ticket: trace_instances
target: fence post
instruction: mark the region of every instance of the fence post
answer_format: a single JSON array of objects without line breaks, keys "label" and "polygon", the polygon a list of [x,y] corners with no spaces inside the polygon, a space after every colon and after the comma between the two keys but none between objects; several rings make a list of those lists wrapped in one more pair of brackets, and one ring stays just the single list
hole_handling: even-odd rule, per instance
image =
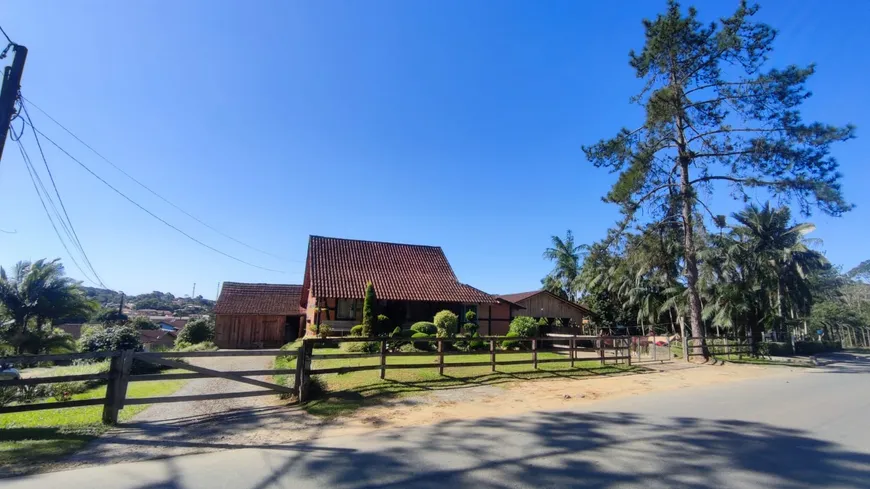
[{"label": "fence post", "polygon": [[681,339],[682,343],[683,351],[683,356],[685,361],[689,361],[688,343],[688,339],[686,335],[684,334]]},{"label": "fence post", "polygon": [[490,351],[491,371],[494,372],[496,371],[496,361],[495,344],[495,340],[491,339],[490,340],[490,346],[489,344]]},{"label": "fence post", "polygon": [[599,353],[601,366],[605,366],[604,345],[604,341],[603,337],[599,337],[598,341],[599,343]]},{"label": "fence post", "polygon": [[299,390],[301,385],[302,379],[302,366],[304,362],[304,346],[300,346],[297,350],[296,363],[296,367],[294,383],[294,388],[297,393],[297,398],[299,395]]},{"label": "fence post", "polygon": [[574,368],[575,364],[575,359],[576,341],[576,337],[572,336],[569,340],[570,360],[570,364],[571,368]]},{"label": "fence post", "polygon": [[532,348],[533,364],[533,368],[536,369],[538,368],[538,364],[537,362],[538,358],[537,353],[537,339],[533,339],[532,342]]},{"label": "fence post", "polygon": [[443,342],[442,338],[437,340],[437,345],[439,361],[439,375],[443,376],[444,368],[444,357]]},{"label": "fence post", "polygon": [[725,340],[725,346],[726,356],[730,361],[730,339],[726,337]]},{"label": "fence post", "polygon": [[310,340],[303,340],[303,346],[301,350],[302,354],[297,360],[297,368],[299,371],[300,382],[298,388],[299,393],[298,398],[300,403],[306,402],[309,396],[310,378],[310,374],[314,341]]},{"label": "fence post", "polygon": [[[629,336],[626,341],[627,347],[628,348],[627,355],[627,362],[628,366],[631,366],[631,350],[632,338]],[[639,343],[638,345],[638,353],[639,351]]]},{"label": "fence post", "polygon": [[105,401],[102,416],[102,424],[113,425],[117,423],[119,410],[123,408],[131,366],[132,366],[133,354],[133,350],[126,350],[119,352],[118,356],[112,357],[110,361],[109,380],[106,391]]},{"label": "fence post", "polygon": [[380,379],[385,379],[386,363],[386,339],[382,339],[380,346]]}]

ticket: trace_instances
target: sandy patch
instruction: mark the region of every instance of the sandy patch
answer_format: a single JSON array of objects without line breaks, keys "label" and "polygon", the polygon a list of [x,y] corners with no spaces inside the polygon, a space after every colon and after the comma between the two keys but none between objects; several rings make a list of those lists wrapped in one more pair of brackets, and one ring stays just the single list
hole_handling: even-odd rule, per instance
[{"label": "sandy patch", "polygon": [[409,403],[400,400],[362,408],[352,414],[329,423],[320,437],[363,433],[375,429],[423,425],[454,419],[474,419],[486,417],[514,415],[531,411],[554,409],[607,399],[731,382],[749,379],[793,374],[797,368],[769,367],[727,364],[719,366],[689,365],[680,363],[660,366],[646,373],[594,378],[520,381],[501,386],[484,386],[461,389],[462,395],[454,399],[448,394],[437,392],[415,397],[415,402]]}]

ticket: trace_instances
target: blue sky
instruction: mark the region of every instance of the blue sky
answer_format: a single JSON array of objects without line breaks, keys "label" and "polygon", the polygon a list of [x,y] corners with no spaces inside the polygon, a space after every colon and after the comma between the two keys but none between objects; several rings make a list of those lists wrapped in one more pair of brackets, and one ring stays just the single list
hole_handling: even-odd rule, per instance
[{"label": "blue sky", "polygon": [[[598,241],[618,216],[616,208],[599,201],[615,177],[586,163],[580,148],[641,120],[641,113],[627,102],[640,86],[626,60],[629,50],[643,47],[641,20],[664,9],[665,1],[603,2],[414,1],[318,2],[188,0],[181,2],[25,1],[0,3],[0,23],[12,38],[30,49],[21,91],[112,161],[183,208],[226,233],[287,259],[279,260],[253,251],[210,231],[144,191],[35,112],[35,125],[132,198],[206,243],[251,262],[287,273],[266,272],[240,264],[195,244],[128,204],[52,147],[46,153],[80,240],[107,286],[130,293],[164,290],[180,295],[192,291],[214,298],[219,281],[301,282],[308,234],[438,245],[443,247],[460,280],[494,293],[535,289],[551,265],[540,257],[551,236],[572,229],[580,242]],[[869,153],[870,95],[865,86],[870,76],[870,1],[794,2],[765,1],[759,17],[781,31],[770,66],[818,62],[805,119],[858,125],[858,138],[834,149],[841,163],[846,197],[859,207],[841,219],[812,215],[830,261],[847,269],[870,257],[865,245],[870,235]],[[18,260],[66,256],[45,217],[15,144],[7,144],[0,172],[0,247],[0,260],[6,267]],[[705,20],[730,13],[738,2],[696,2]],[[739,208],[724,195],[715,199],[716,211],[726,213]],[[29,135],[24,138],[32,156],[39,154]],[[68,262],[69,275],[82,280],[84,276]]]}]

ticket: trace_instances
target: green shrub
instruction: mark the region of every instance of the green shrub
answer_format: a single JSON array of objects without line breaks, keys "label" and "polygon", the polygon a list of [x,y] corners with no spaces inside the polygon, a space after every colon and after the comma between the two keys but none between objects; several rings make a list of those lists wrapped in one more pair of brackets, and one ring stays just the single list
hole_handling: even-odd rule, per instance
[{"label": "green shrub", "polygon": [[187,323],[179,332],[177,337],[177,341],[185,342],[191,344],[213,341],[215,333],[214,324],[204,318],[198,318]]},{"label": "green shrub", "polygon": [[184,342],[176,342],[172,351],[185,352],[208,351],[215,351],[219,348],[211,341],[201,343],[191,344]]},{"label": "green shrub", "polygon": [[[501,345],[503,349],[514,349],[520,347],[520,342],[516,340],[512,340],[504,339]],[[513,331],[509,331],[505,336],[509,338],[517,338],[521,336]]]},{"label": "green shrub", "polygon": [[343,342],[339,344],[342,351],[353,353],[380,353],[380,342]]},{"label": "green shrub", "polygon": [[138,330],[128,325],[120,325],[122,326],[94,327],[86,329],[79,340],[79,349],[84,352],[127,350],[143,351],[143,346],[140,339]]},{"label": "green shrub", "polygon": [[363,329],[363,325],[359,324],[361,325],[356,325],[351,328],[350,331],[350,336],[361,337],[362,335]]},{"label": "green shrub", "polygon": [[475,351],[481,350],[485,348],[485,343],[479,339],[480,335],[476,332],[472,335],[472,339],[469,343],[469,349]]},{"label": "green shrub", "polygon": [[[426,351],[432,351],[432,343],[428,341],[414,341],[413,344],[416,349]],[[419,332],[415,332],[411,337],[413,339],[423,339],[432,338],[435,336],[433,335]]]},{"label": "green shrub", "polygon": [[521,316],[513,319],[510,324],[508,336],[512,332],[521,337],[533,337],[538,335],[538,325],[533,318],[529,317]]},{"label": "green shrub", "polygon": [[[762,356],[790,356],[794,354],[794,351],[790,343],[780,342],[759,342],[757,349],[757,353]],[[725,349],[722,347],[719,348],[719,353],[724,353]],[[745,349],[745,346],[740,348]]]},{"label": "green shrub", "polygon": [[398,348],[397,351],[402,352],[415,352],[419,351],[419,349],[415,347],[412,343],[405,343]]},{"label": "green shrub", "polygon": [[390,318],[382,314],[377,316],[377,334],[380,335],[386,334],[392,330],[391,325]]},{"label": "green shrub", "polygon": [[435,315],[433,321],[437,329],[436,335],[440,338],[445,338],[455,335],[458,322],[458,316],[454,313],[448,310],[442,310]]},{"label": "green shrub", "polygon": [[468,322],[463,325],[462,329],[464,334],[471,336],[472,336],[477,333],[479,329],[479,325],[475,323],[471,322]]},{"label": "green shrub", "polygon": [[373,336],[376,332],[377,328],[375,307],[377,301],[374,287],[372,283],[368,282],[366,285],[365,292],[362,318],[363,332],[362,336],[367,337]]},{"label": "green shrub", "polygon": [[403,341],[406,337],[400,327],[396,327],[390,334],[391,341],[389,341],[387,346],[390,350],[394,351],[401,346],[407,343],[407,341]]},{"label": "green shrub", "polygon": [[66,382],[59,382],[48,385],[47,390],[47,394],[59,402],[67,401],[71,399],[73,395],[82,393],[89,389],[89,387],[85,381],[68,381]]},{"label": "green shrub", "polygon": [[425,321],[421,321],[413,324],[410,329],[415,332],[422,333],[428,335],[433,335],[437,333],[437,328],[434,323]]},{"label": "green shrub", "polygon": [[476,320],[477,316],[475,312],[470,310],[465,312],[465,319],[466,323],[476,323]]},{"label": "green shrub", "polygon": [[826,341],[822,342],[808,341],[795,342],[795,350],[797,355],[814,355],[820,353],[839,351],[843,350],[842,345],[839,341]]},{"label": "green shrub", "polygon": [[315,330],[316,335],[322,338],[326,338],[330,336],[332,332],[331,326],[326,323],[322,323],[316,326],[316,332]]},{"label": "green shrub", "polygon": [[136,316],[131,319],[127,324],[139,330],[155,330],[159,329],[159,326],[146,317],[142,316]]}]

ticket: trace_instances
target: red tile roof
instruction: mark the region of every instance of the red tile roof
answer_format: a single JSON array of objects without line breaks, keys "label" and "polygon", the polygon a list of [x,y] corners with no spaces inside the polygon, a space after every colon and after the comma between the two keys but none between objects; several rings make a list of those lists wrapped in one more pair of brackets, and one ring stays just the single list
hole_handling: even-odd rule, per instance
[{"label": "red tile roof", "polygon": [[295,285],[224,282],[221,292],[214,309],[215,314],[250,314],[273,315],[296,315],[305,314],[305,310],[301,306],[301,297],[302,285]]},{"label": "red tile roof", "polygon": [[315,298],[363,298],[366,282],[372,281],[378,299],[395,300],[482,303],[493,303],[497,300],[492,296],[475,288],[459,282],[440,247],[310,236],[304,287],[306,291],[310,289]]}]

